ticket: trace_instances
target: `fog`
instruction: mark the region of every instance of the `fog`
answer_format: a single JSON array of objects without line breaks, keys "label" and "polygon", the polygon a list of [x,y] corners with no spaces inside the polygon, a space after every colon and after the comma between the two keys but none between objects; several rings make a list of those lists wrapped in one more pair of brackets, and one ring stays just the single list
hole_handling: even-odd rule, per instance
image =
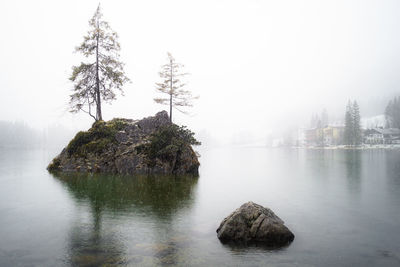
[{"label": "fog", "polygon": [[[119,96],[112,104],[103,106],[104,120],[120,117],[140,119],[168,107],[155,104],[153,99],[156,95],[155,85],[161,65],[166,62],[168,51],[192,74],[187,77],[187,88],[200,97],[194,104],[189,116],[175,111],[174,123],[188,126],[211,143],[236,142],[247,138],[262,139],[273,133],[307,125],[313,113],[320,113],[325,107],[331,120],[342,120],[348,99],[358,100],[363,118],[382,115],[388,100],[400,91],[400,39],[398,30],[400,23],[400,1],[394,1],[213,1],[100,1],[104,18],[119,35],[121,47],[121,59],[125,64],[125,72],[132,82],[124,86],[125,96]],[[88,29],[88,22],[98,5],[98,1],[21,1],[1,0],[0,5],[0,31],[2,35],[0,45],[0,120],[12,122],[19,121],[40,132],[52,128],[67,129],[61,132],[73,132],[90,127],[93,120],[85,114],[72,114],[68,112],[68,103],[73,84],[68,80],[71,73],[71,67],[86,59],[72,51],[81,43]]]}]

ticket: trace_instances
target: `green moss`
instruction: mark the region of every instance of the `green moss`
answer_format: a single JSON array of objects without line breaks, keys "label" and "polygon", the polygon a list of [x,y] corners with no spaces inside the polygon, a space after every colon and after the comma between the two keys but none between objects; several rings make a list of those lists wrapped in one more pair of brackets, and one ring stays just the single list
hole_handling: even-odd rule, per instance
[{"label": "green moss", "polygon": [[108,122],[100,121],[95,122],[92,126],[88,131],[82,131],[78,132],[76,136],[71,140],[67,147],[67,151],[69,155],[72,155],[84,157],[89,153],[93,153],[97,154],[102,152],[111,144],[116,143],[115,135],[119,131],[123,129],[127,124],[127,120],[123,119],[114,119]]},{"label": "green moss", "polygon": [[127,124],[127,120],[122,118],[115,118],[108,122],[107,121],[107,125],[113,129],[119,131],[124,129]]},{"label": "green moss", "polygon": [[93,153],[97,154],[100,153],[106,149],[110,144],[114,143],[112,139],[102,138],[103,139],[98,139],[94,141],[92,141],[82,146],[80,149],[83,154]]},{"label": "green moss", "polygon": [[173,124],[162,127],[150,136],[148,143],[140,145],[136,149],[138,153],[144,153],[149,161],[148,163],[150,166],[154,165],[157,158],[166,161],[170,161],[182,150],[184,146],[189,145],[200,145],[201,143],[194,138],[194,133],[189,130],[184,126],[179,126]]},{"label": "green moss", "polygon": [[61,162],[59,158],[55,158],[48,166],[47,168],[49,172],[56,172],[60,170],[60,166]]}]

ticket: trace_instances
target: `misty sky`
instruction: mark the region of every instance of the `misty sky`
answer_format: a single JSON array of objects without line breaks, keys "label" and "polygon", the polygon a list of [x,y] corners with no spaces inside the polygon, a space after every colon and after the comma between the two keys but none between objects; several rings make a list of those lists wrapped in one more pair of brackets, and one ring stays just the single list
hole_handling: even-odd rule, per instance
[{"label": "misty sky", "polygon": [[[159,66],[165,63],[167,50],[190,71],[187,88],[200,97],[188,117],[175,112],[175,123],[188,125],[196,131],[206,130],[210,134],[219,138],[236,133],[247,132],[260,136],[274,129],[307,123],[313,112],[320,112],[325,107],[332,117],[340,117],[349,98],[359,100],[362,115],[379,115],[388,98],[400,92],[400,1],[227,1],[117,1],[100,1],[104,18],[120,36],[121,58],[125,65],[126,74],[133,82],[124,86],[125,94],[112,104],[103,106],[103,115],[106,120],[116,117],[139,118],[151,115],[168,107],[155,104],[152,99],[157,96],[154,83],[158,81]],[[1,0],[0,5],[0,87],[1,93],[0,120],[22,121],[39,128],[58,123],[75,130],[89,127],[93,120],[85,114],[73,115],[68,112],[68,102],[73,84],[68,80],[73,65],[77,65],[85,58],[73,52],[88,30],[88,21],[94,13],[99,1],[15,1]]]}]

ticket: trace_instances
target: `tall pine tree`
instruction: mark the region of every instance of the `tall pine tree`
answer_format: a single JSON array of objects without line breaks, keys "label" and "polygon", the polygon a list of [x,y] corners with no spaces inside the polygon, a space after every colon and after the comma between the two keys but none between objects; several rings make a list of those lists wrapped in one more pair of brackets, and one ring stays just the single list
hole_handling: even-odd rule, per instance
[{"label": "tall pine tree", "polygon": [[361,122],[360,120],[361,120],[359,107],[356,101],[354,101],[352,109],[353,128],[353,145],[360,145],[362,142]]},{"label": "tall pine tree", "polygon": [[[81,45],[76,48],[76,51],[81,53],[90,61],[86,63],[82,63],[78,66],[73,66],[73,72],[70,79],[74,84],[74,92],[70,97],[71,112],[75,113],[82,111],[86,113],[97,121],[102,119],[102,112],[101,105],[102,101],[110,102],[116,98],[115,89],[123,93],[122,86],[130,80],[125,76],[123,69],[124,64],[119,59],[120,44],[117,42],[118,36],[116,32],[112,31],[108,23],[102,19],[102,15],[99,5],[93,17],[89,22],[90,28]],[[91,109],[94,108],[95,112]]]},{"label": "tall pine tree", "polygon": [[349,99],[347,106],[346,105],[345,120],[344,139],[345,146],[346,145],[352,145],[353,141],[353,109],[351,101]]},{"label": "tall pine tree", "polygon": [[357,145],[361,145],[362,141],[361,120],[359,107],[356,101],[352,103],[349,99],[347,106],[346,107],[345,120],[344,141],[345,145],[350,145],[352,146]]}]

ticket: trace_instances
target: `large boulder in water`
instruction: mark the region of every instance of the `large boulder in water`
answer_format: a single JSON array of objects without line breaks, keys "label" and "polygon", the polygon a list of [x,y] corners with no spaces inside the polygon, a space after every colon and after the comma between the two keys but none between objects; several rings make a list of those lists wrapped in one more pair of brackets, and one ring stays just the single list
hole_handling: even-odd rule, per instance
[{"label": "large boulder in water", "polygon": [[255,203],[251,202],[247,202],[224,219],[217,230],[217,237],[223,242],[232,242],[246,244],[253,243],[262,244],[269,247],[281,247],[287,245],[294,240],[294,234],[285,226],[283,221],[271,210]]},{"label": "large boulder in water", "polygon": [[193,133],[183,127],[170,123],[168,114],[165,110],[154,115],[141,120],[121,119],[114,119],[110,121],[96,121],[88,131],[79,132],[63,151],[49,164],[48,170],[54,172],[82,172],[89,173],[93,172],[132,175],[137,174],[198,174],[199,160],[191,145],[199,143],[193,138]]}]

